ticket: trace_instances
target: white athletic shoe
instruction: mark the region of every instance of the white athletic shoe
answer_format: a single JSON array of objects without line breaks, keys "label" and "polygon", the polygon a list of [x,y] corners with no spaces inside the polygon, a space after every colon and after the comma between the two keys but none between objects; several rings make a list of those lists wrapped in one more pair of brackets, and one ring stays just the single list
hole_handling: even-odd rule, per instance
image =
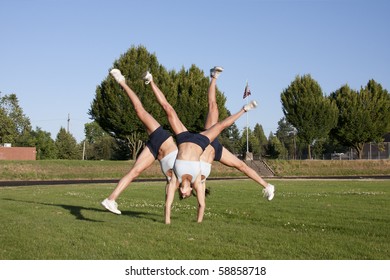
[{"label": "white athletic shoe", "polygon": [[263,194],[265,198],[269,201],[271,201],[274,197],[275,188],[272,184],[268,184],[266,188],[263,189]]},{"label": "white athletic shoe", "polygon": [[148,71],[146,71],[143,76],[143,80],[145,81],[145,84],[149,84],[153,79],[153,78],[152,74]]},{"label": "white athletic shoe", "polygon": [[253,100],[254,101],[252,101],[243,107],[244,111],[247,112],[250,110],[251,110],[257,107],[257,102]]},{"label": "white athletic shoe", "polygon": [[210,70],[210,77],[213,78],[217,79],[221,72],[223,72],[224,69],[223,68],[219,66],[216,66],[211,69]]},{"label": "white athletic shoe", "polygon": [[101,202],[101,205],[108,210],[113,213],[120,215],[121,213],[121,211],[117,209],[118,205],[115,200],[110,200],[107,198]]},{"label": "white athletic shoe", "polygon": [[125,81],[125,77],[122,75],[120,70],[118,69],[112,69],[110,72],[110,73],[118,83],[124,81]]}]

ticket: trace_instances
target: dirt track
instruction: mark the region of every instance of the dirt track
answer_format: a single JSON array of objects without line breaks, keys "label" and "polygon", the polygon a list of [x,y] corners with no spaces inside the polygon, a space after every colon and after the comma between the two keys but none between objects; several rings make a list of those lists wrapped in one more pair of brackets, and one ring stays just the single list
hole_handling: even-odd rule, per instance
[{"label": "dirt track", "polygon": [[[86,179],[76,180],[40,180],[18,181],[0,181],[0,187],[10,187],[25,186],[48,185],[56,185],[79,184],[107,184],[116,183],[120,180],[118,179],[102,179],[90,180]],[[294,179],[309,180],[369,180],[390,180],[390,175],[376,175],[372,176],[297,176],[275,177],[264,177],[267,179],[286,179],[290,180]],[[219,178],[208,178],[208,180],[228,180],[250,179],[247,177],[223,177]],[[152,182],[165,181],[164,179],[137,179],[133,182]]]}]

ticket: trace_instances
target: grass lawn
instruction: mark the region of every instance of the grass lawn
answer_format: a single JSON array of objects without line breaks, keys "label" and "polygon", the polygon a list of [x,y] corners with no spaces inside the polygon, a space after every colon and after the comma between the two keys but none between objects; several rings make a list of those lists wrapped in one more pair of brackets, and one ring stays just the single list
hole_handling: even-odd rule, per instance
[{"label": "grass lawn", "polygon": [[[37,180],[55,180],[78,179],[119,179],[131,169],[135,161],[93,161],[71,160],[48,160],[26,161],[5,161],[0,160],[0,181]],[[390,160],[355,160],[351,161],[329,160],[267,160],[267,162],[274,171],[277,176],[353,176],[390,175]],[[218,162],[214,162],[211,174],[211,178],[245,176],[235,168],[227,167]],[[141,173],[140,178],[165,178],[161,173],[161,167],[157,160],[148,169]]]},{"label": "grass lawn", "polygon": [[207,206],[204,223],[196,224],[196,199],[192,197],[183,201],[175,200],[171,225],[164,225],[164,187],[162,182],[135,183],[122,194],[118,201],[122,215],[115,215],[103,209],[99,202],[110,194],[115,185],[109,184],[16,187],[0,188],[0,260],[69,260],[129,259],[144,260],[230,259],[304,260],[371,260],[390,259],[390,181],[340,180],[272,180],[278,190],[272,203],[262,197],[260,188],[251,180],[229,180],[223,181],[208,181],[213,193],[207,199]]}]

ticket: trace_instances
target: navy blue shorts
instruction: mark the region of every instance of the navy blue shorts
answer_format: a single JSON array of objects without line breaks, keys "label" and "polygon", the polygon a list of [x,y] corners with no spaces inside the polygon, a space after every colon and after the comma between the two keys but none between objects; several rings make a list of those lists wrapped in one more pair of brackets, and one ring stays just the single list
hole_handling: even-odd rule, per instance
[{"label": "navy blue shorts", "polygon": [[203,151],[207,148],[206,147],[210,144],[210,142],[209,138],[201,134],[197,133],[191,133],[187,131],[183,131],[185,132],[179,133],[180,134],[176,135],[176,139],[177,145],[179,145],[185,142],[190,142],[196,144],[201,147]]},{"label": "navy blue shorts", "polygon": [[214,160],[217,161],[219,161],[221,159],[222,155],[223,146],[222,145],[218,140],[218,138],[217,138],[211,142],[210,145],[214,148],[215,152]]},{"label": "navy blue shorts", "polygon": [[150,151],[153,155],[155,159],[157,159],[159,150],[161,146],[170,136],[170,134],[160,126],[161,127],[159,127],[149,135],[149,139],[146,143],[146,145],[149,149]]}]

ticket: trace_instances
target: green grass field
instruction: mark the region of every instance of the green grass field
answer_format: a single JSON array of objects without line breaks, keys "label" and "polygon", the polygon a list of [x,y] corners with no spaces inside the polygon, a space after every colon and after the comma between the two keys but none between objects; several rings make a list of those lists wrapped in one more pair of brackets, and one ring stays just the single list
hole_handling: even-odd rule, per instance
[{"label": "green grass field", "polygon": [[122,194],[118,201],[122,214],[118,216],[104,210],[100,205],[100,201],[110,194],[115,185],[94,184],[88,185],[40,186],[0,188],[0,259],[5,260],[49,260],[53,259],[68,260],[128,259],[147,260],[224,259],[313,260],[368,260],[390,259],[390,202],[389,181],[311,180],[271,180],[277,188],[277,194],[271,203],[262,198],[261,189],[251,180],[228,180],[222,181],[208,181],[213,193],[207,199],[207,207],[204,222],[200,224],[196,223],[196,199],[192,197],[183,201],[175,200],[171,225],[164,225],[164,188],[162,182],[144,183],[135,183]]},{"label": "green grass field", "polygon": [[[26,161],[4,161],[0,160],[0,181],[37,180],[55,180],[78,179],[119,179],[130,170],[135,161],[93,161],[71,160],[48,160]],[[355,160],[351,161],[329,160],[267,160],[267,162],[274,171],[276,176],[353,176],[390,175],[390,160]],[[245,176],[235,168],[227,167],[218,162],[214,162],[212,170],[211,177],[232,177]],[[148,169],[141,173],[140,178],[165,178],[161,173],[161,168],[157,160]]]}]

